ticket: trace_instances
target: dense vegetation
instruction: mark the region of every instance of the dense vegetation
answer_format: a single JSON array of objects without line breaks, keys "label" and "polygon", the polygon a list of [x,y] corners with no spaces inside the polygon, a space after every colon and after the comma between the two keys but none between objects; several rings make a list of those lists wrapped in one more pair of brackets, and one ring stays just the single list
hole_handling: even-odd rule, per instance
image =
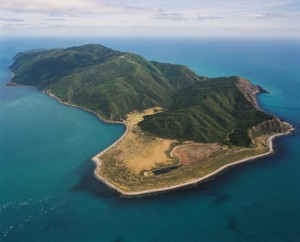
[{"label": "dense vegetation", "polygon": [[172,96],[181,88],[186,85],[202,80],[202,78],[194,74],[191,70],[184,66],[174,66],[148,61],[142,57],[131,53],[115,51],[100,45],[85,45],[85,46],[45,51],[26,52],[17,55],[11,68],[15,75],[13,79],[14,82],[28,85],[32,85],[44,90],[49,90],[62,100],[90,109],[97,112],[103,117],[107,119],[121,119],[128,113],[134,110],[143,110],[155,106],[169,107],[172,102]]},{"label": "dense vegetation", "polygon": [[198,76],[185,66],[166,64],[148,61],[141,56],[126,52],[119,52],[100,45],[85,45],[85,46],[62,49],[31,51],[18,54],[11,68],[15,75],[12,81],[17,83],[35,86],[42,90],[49,90],[62,100],[97,112],[105,119],[117,120],[122,119],[130,112],[134,110],[143,110],[155,106],[162,106],[167,111],[150,116],[146,116],[144,121],[139,124],[141,128],[150,132],[160,137],[187,140],[192,140],[204,142],[223,142],[234,145],[249,146],[251,142],[247,132],[249,128],[273,117],[256,109],[254,105],[247,99],[245,93],[236,85],[240,82],[238,77],[210,79]]},{"label": "dense vegetation", "polygon": [[234,77],[228,78],[219,78],[195,83],[183,89],[175,95],[173,105],[165,112],[149,116],[145,116],[145,120],[139,124],[142,128],[151,132],[158,136],[165,138],[191,140],[202,142],[219,142],[242,146],[249,146],[251,142],[247,132],[250,127],[255,126],[273,117],[254,108],[253,104],[251,104],[237,86],[240,78]]}]

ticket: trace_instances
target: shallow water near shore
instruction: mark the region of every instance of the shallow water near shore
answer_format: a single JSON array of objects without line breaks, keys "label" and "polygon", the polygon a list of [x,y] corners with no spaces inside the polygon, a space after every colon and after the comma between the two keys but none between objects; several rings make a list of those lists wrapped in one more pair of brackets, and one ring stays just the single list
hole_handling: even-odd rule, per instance
[{"label": "shallow water near shore", "polygon": [[91,156],[106,148],[123,134],[124,126],[116,124],[105,124],[90,113],[60,104],[54,99],[32,88],[26,87],[4,87],[11,74],[8,69],[13,57],[17,52],[28,49],[66,47],[88,43],[100,43],[115,49],[134,52],[153,60],[187,65],[199,74],[213,77],[222,76],[240,75],[269,90],[272,94],[259,96],[259,101],[262,108],[296,125],[300,124],[300,99],[298,93],[300,89],[300,43],[295,40],[232,40],[186,39],[98,38],[26,38],[22,39],[0,39],[0,241],[254,241],[299,241],[300,235],[300,175],[300,137],[298,133],[294,136],[281,137],[275,141],[276,154],[255,161],[235,167],[211,181],[196,187],[148,197],[136,198],[124,198],[109,189],[93,177],[94,164],[89,160]]}]

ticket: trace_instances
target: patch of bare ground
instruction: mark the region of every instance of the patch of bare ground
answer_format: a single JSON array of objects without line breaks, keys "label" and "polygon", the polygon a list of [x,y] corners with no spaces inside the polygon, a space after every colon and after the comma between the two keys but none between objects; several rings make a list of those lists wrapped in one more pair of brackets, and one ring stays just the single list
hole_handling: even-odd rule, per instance
[{"label": "patch of bare ground", "polygon": [[180,160],[182,165],[188,165],[192,164],[196,162],[202,162],[200,161],[222,150],[222,147],[216,143],[205,143],[207,144],[199,143],[188,143],[178,146],[177,146],[173,149],[172,154],[172,155]]}]

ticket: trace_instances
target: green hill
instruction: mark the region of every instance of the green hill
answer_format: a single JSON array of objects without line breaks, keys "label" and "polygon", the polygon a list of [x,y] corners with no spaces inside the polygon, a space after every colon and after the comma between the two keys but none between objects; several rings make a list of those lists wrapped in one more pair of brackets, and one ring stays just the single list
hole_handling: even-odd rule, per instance
[{"label": "green hill", "polygon": [[246,97],[243,92],[237,85],[246,81],[235,76],[228,78],[223,78],[209,79],[205,81],[195,83],[183,89],[175,95],[173,105],[167,111],[146,117],[139,125],[144,129],[160,137],[174,139],[192,140],[200,142],[226,142],[230,144],[242,146],[249,146],[251,141],[247,134],[248,129],[274,117],[256,109],[253,105]]},{"label": "green hill", "polygon": [[249,128],[273,117],[262,112],[257,109],[253,93],[259,92],[260,88],[243,79],[236,77],[210,79],[206,77],[199,76],[185,66],[151,62],[140,56],[132,53],[115,51],[101,45],[84,45],[84,46],[61,49],[30,51],[17,54],[11,68],[15,75],[12,81],[16,83],[35,86],[42,90],[48,90],[62,100],[89,109],[98,113],[105,119],[114,120],[122,119],[130,112],[136,110],[143,110],[156,106],[162,107],[167,111],[150,116],[146,116],[144,121],[139,124],[141,128],[154,134],[159,137],[186,140],[193,140],[203,142],[223,142],[234,145],[249,146],[252,142],[247,132]]},{"label": "green hill", "polygon": [[[128,113],[134,110],[143,110],[155,106],[160,106],[167,107],[171,105],[173,95],[182,87],[202,80],[202,78],[196,75],[189,69],[183,66],[176,66],[173,70],[167,65],[148,61],[142,57],[131,53],[115,51],[100,45],[85,45],[85,46],[36,52],[26,52],[17,55],[11,69],[15,74],[13,81],[17,83],[35,86],[43,90],[49,90],[63,101],[69,102],[92,110],[99,113],[103,118],[116,120],[123,117]],[[181,78],[176,78],[178,74]]]}]

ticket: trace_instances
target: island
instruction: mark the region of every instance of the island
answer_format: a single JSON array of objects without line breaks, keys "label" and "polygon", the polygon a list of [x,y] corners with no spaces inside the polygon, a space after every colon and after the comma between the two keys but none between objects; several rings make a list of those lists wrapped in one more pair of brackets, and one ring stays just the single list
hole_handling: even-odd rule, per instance
[{"label": "island", "polygon": [[167,191],[197,184],[209,180],[223,171],[238,164],[265,156],[273,152],[272,141],[274,137],[290,133],[293,129],[291,125],[261,110],[256,99],[256,94],[267,92],[261,87],[253,84],[249,81],[238,76],[213,78],[198,75],[185,66],[149,61],[143,57],[133,53],[117,51],[98,44],[91,44],[82,46],[60,49],[23,51],[14,57],[14,62],[10,67],[13,73],[10,86],[26,85],[35,87],[60,101],[61,103],[74,106],[96,114],[99,118],[107,122],[124,124],[125,131],[121,138],[109,147],[92,158],[96,165],[94,175],[109,187],[125,196],[140,196]]}]

